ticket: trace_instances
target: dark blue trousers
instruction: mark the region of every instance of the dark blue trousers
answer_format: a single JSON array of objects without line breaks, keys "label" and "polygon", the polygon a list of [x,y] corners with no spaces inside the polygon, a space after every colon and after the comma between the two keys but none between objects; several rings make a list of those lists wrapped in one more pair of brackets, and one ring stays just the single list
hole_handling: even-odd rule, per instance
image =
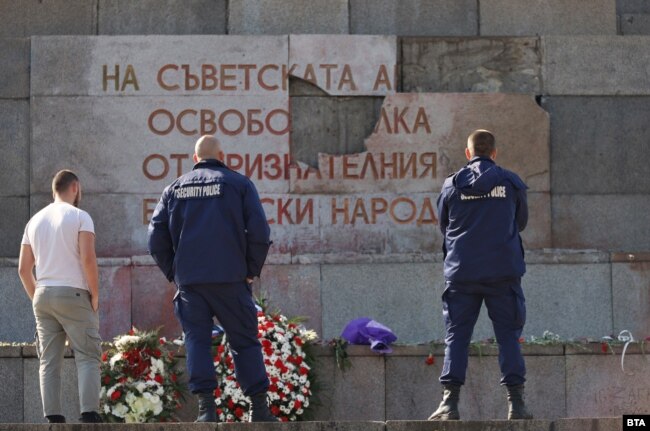
[{"label": "dark blue trousers", "polygon": [[250,396],[267,391],[269,385],[260,344],[257,337],[257,314],[250,286],[243,281],[238,283],[196,285],[180,287],[174,301],[175,313],[182,326],[185,337],[185,344],[189,377],[189,386],[192,393],[210,393],[216,389],[217,383],[211,348],[212,340],[213,316],[216,316],[224,330],[233,355],[236,378],[245,395]]},{"label": "dark blue trousers", "polygon": [[442,297],[444,318],[446,329],[444,365],[439,379],[442,384],[464,385],[468,360],[468,351],[472,335],[483,301],[485,302],[499,348],[499,363],[502,375],[501,385],[518,385],[524,383],[526,371],[523,357],[521,353],[519,340],[525,323],[526,315],[525,301],[519,278],[495,283],[456,283],[448,281]]}]

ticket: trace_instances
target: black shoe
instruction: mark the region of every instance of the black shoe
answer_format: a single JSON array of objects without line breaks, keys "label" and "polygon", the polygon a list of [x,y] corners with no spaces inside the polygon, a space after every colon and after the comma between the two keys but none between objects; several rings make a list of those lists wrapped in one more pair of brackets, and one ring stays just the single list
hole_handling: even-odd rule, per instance
[{"label": "black shoe", "polygon": [[81,415],[80,419],[79,419],[81,423],[102,423],[104,422],[102,418],[97,412],[93,411],[91,412],[83,412]]},{"label": "black shoe", "polygon": [[66,420],[64,416],[60,415],[48,415],[50,416],[46,416],[48,423],[66,423]]},{"label": "black shoe", "polygon": [[444,384],[443,387],[443,399],[437,410],[427,419],[433,421],[459,420],[460,418],[458,407],[460,389],[459,385]]},{"label": "black shoe", "polygon": [[280,420],[272,414],[268,407],[267,398],[267,394],[264,392],[251,397],[251,407],[249,412],[250,416],[249,422],[279,422]]},{"label": "black shoe", "polygon": [[527,410],[524,399],[524,385],[506,386],[508,403],[508,420],[527,419],[533,419],[533,415]]},{"label": "black shoe", "polygon": [[212,393],[197,393],[198,400],[198,404],[199,408],[198,416],[195,422],[199,423],[206,422],[216,423],[217,422],[215,398]]}]

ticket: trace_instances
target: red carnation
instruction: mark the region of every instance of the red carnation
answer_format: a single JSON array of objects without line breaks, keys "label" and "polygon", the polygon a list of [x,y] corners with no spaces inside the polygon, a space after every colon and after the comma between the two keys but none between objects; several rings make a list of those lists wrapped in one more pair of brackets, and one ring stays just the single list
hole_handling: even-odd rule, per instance
[{"label": "red carnation", "polygon": [[163,384],[164,380],[162,376],[160,374],[156,374],[154,378],[155,381],[160,384]]},{"label": "red carnation", "polygon": [[104,362],[106,362],[108,358],[108,354],[105,350],[105,353],[104,351],[101,357],[101,360]]},{"label": "red carnation", "polygon": [[111,379],[111,377],[107,375],[107,376],[104,377],[103,381],[105,385],[108,385],[110,383]]},{"label": "red carnation", "polygon": [[160,345],[164,345],[165,344],[165,340],[162,338],[159,339]]},{"label": "red carnation", "polygon": [[302,402],[298,400],[295,400],[294,403],[294,408],[297,410],[302,408]]},{"label": "red carnation", "polygon": [[122,394],[121,393],[118,389],[111,394],[111,400],[116,401],[120,398]]},{"label": "red carnation", "polygon": [[239,407],[237,407],[234,411],[235,416],[239,418],[243,416],[243,409]]},{"label": "red carnation", "polygon": [[128,335],[132,335],[131,336],[135,334],[134,328],[133,327],[129,330]]},{"label": "red carnation", "polygon": [[122,384],[126,383],[128,379],[126,377],[122,377],[119,379],[119,383],[123,383]]},{"label": "red carnation", "polygon": [[307,375],[309,371],[307,368],[301,367],[300,366],[299,373],[302,375]]},{"label": "red carnation", "polygon": [[295,338],[294,336],[294,341],[297,346],[301,346],[303,345],[303,341],[300,337],[296,336]]},{"label": "red carnation", "polygon": [[234,409],[235,405],[233,400],[231,399],[229,399],[227,404],[229,409],[232,410]]},{"label": "red carnation", "polygon": [[435,363],[435,359],[433,355],[431,354],[430,353],[425,361],[425,363],[428,365],[433,365]]},{"label": "red carnation", "polygon": [[214,392],[215,399],[216,398],[220,398],[221,396],[221,390],[220,388],[216,388]]},{"label": "red carnation", "polygon": [[153,355],[157,358],[159,358],[162,354],[160,350],[159,349],[155,349],[153,352]]},{"label": "red carnation", "polygon": [[279,407],[275,405],[272,405],[270,409],[272,414],[275,416],[278,416],[280,412],[280,411]]},{"label": "red carnation", "polygon": [[284,416],[280,417],[280,420],[283,422],[287,422],[289,421],[288,417]]},{"label": "red carnation", "polygon": [[278,392],[278,388],[275,384],[271,384],[268,389],[269,392],[276,393]]}]

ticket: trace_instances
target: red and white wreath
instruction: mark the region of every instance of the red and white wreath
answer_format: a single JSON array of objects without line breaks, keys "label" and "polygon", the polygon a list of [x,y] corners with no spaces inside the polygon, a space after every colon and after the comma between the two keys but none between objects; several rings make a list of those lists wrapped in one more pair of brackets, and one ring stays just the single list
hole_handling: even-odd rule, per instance
[{"label": "red and white wreath", "polygon": [[[281,314],[270,314],[260,311],[258,315],[258,337],[262,345],[263,354],[270,385],[268,393],[271,412],[282,421],[295,421],[300,419],[309,407],[312,394],[313,375],[305,348],[318,337],[315,332],[307,330],[296,322],[291,321]],[[216,407],[219,420],[225,422],[248,422],[250,401],[243,393],[235,378],[233,359],[225,336],[221,335],[214,338],[213,347],[214,363],[219,384],[215,392]]]}]

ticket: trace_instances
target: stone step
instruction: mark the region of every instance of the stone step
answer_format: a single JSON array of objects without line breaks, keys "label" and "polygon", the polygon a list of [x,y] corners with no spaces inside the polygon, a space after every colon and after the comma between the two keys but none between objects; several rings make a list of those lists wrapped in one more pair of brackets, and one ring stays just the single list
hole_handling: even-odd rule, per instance
[{"label": "stone step", "polygon": [[103,424],[99,425],[77,424],[56,425],[52,426],[44,424],[0,424],[0,431],[112,431],[177,431],[183,429],[202,431],[222,430],[227,431],[271,431],[275,430],[298,431],[475,431],[620,431],[622,427],[622,418],[580,418],[578,419],[561,419],[556,421],[534,420],[506,421],[460,421],[438,422],[416,421],[360,422],[298,422],[282,424],[251,424],[247,423],[229,424],[191,424],[187,423],[175,424]]}]

